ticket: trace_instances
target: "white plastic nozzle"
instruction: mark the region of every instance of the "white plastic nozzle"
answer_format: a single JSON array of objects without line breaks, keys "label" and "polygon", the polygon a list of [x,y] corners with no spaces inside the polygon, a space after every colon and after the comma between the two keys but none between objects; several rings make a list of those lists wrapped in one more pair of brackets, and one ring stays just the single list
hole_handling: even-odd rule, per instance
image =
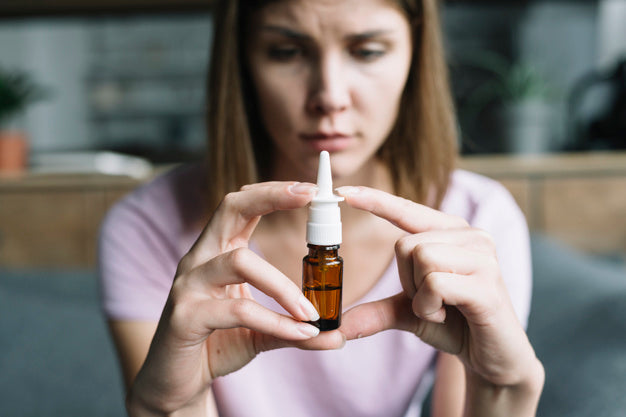
[{"label": "white plastic nozzle", "polygon": [[311,202],[309,209],[309,216],[307,224],[307,242],[311,244],[322,246],[328,246],[337,245],[342,242],[342,227],[338,202],[343,201],[343,198],[334,194],[332,184],[332,178],[329,153],[323,150],[320,155],[317,180],[318,192]]}]

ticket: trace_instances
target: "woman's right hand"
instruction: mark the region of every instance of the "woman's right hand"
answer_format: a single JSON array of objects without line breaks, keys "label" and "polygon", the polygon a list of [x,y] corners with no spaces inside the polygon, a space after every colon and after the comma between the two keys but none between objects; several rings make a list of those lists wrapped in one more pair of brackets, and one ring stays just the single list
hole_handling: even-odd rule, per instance
[{"label": "woman's right hand", "polygon": [[[303,208],[315,195],[316,185],[304,183],[269,182],[245,186],[238,192],[228,194],[224,199],[194,245],[179,263],[175,278],[147,357],[129,393],[128,406],[130,414],[169,414],[177,410],[203,407],[213,380],[243,367],[260,352],[287,346],[295,346],[307,349],[337,349],[345,343],[345,338],[339,331],[325,332],[318,336],[318,329],[302,321],[316,320],[319,316],[296,284],[271,265],[248,249],[248,242],[261,216],[276,210]],[[274,312],[255,302],[248,288],[248,283],[277,301],[292,317]]]}]

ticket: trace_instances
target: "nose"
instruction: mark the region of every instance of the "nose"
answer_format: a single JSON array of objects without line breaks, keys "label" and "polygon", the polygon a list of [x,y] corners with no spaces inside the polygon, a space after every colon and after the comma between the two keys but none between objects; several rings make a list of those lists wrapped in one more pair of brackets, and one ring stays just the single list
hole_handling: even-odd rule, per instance
[{"label": "nose", "polygon": [[345,111],[351,105],[351,99],[346,75],[346,69],[338,56],[321,57],[316,65],[312,65],[310,85],[310,91],[307,100],[307,110],[311,113],[317,115],[329,115]]}]

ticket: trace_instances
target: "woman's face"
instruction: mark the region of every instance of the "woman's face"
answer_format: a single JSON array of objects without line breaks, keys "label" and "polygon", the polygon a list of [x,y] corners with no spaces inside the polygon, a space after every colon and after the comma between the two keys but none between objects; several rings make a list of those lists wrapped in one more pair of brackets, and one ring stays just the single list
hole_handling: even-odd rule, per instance
[{"label": "woman's face", "polygon": [[257,95],[261,119],[277,150],[274,163],[276,175],[285,179],[315,179],[319,151],[326,150],[331,153],[334,177],[338,178],[350,176],[367,167],[393,127],[409,69],[412,49],[409,23],[402,11],[387,0],[292,0],[271,3],[255,14],[246,52],[248,66]]}]

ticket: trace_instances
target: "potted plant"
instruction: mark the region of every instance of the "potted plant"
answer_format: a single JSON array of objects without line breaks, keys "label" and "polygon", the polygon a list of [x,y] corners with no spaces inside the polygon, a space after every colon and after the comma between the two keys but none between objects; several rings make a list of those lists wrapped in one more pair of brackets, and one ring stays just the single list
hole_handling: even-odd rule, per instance
[{"label": "potted plant", "polygon": [[488,76],[487,80],[476,88],[469,97],[468,104],[473,118],[477,118],[479,113],[488,111],[487,124],[494,139],[493,150],[502,152],[519,153],[539,153],[549,151],[552,143],[552,109],[548,101],[551,91],[537,70],[531,64],[520,62],[510,62],[505,58],[490,52],[482,52],[473,55],[470,65],[483,70]]},{"label": "potted plant", "polygon": [[33,81],[29,75],[23,72],[11,72],[0,68],[0,173],[19,173],[27,166],[28,140],[25,132],[15,126],[15,121],[26,109],[29,105],[47,96],[47,91],[42,87]]}]

